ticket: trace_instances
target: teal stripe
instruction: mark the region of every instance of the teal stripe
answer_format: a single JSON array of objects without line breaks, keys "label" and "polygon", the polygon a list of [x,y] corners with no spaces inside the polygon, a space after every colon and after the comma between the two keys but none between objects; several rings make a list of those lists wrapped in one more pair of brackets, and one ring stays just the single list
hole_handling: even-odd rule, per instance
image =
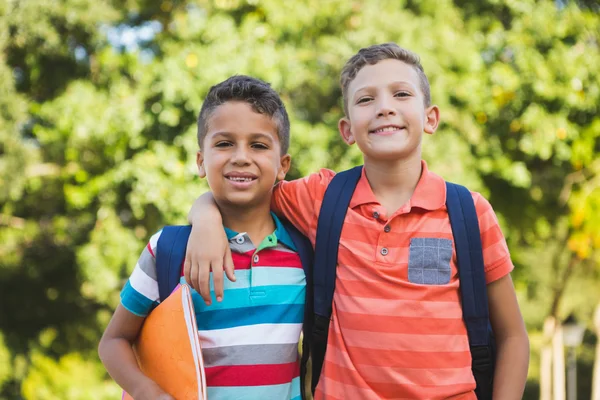
[{"label": "teal stripe", "polygon": [[121,299],[121,303],[127,310],[136,315],[142,317],[146,317],[153,308],[157,306],[158,303],[151,300],[146,297],[134,289],[131,285],[128,279],[120,294]]},{"label": "teal stripe", "polygon": [[254,400],[258,399],[281,400],[292,400],[300,399],[300,378],[298,377],[293,379],[291,383],[278,385],[260,386],[221,387],[208,387],[207,393],[208,399],[229,400]]},{"label": "teal stripe", "polygon": [[283,305],[288,305],[292,304],[303,305],[305,301],[305,286],[262,286],[243,289],[235,289],[225,290],[223,302],[217,302],[213,291],[210,293],[213,300],[211,305],[207,306],[199,294],[195,291],[192,292],[192,297],[195,309],[198,312],[231,309],[253,306],[270,305],[276,304]]}]

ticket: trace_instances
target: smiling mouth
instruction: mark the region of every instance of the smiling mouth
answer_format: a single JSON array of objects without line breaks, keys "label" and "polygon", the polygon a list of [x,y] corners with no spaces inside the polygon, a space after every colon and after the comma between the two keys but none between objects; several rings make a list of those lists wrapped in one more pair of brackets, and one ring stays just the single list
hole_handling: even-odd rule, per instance
[{"label": "smiling mouth", "polygon": [[398,126],[387,126],[385,127],[377,128],[377,129],[369,131],[369,133],[376,133],[374,134],[381,133],[386,133],[398,131],[406,128]]},{"label": "smiling mouth", "polygon": [[227,179],[234,182],[250,182],[256,180],[256,178],[250,177],[226,177],[226,179]]}]

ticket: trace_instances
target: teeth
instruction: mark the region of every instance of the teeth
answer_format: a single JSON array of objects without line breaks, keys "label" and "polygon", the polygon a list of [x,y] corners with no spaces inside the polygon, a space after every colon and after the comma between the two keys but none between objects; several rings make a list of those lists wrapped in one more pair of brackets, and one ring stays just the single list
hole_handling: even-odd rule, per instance
[{"label": "teeth", "polygon": [[253,180],[252,178],[238,177],[229,177],[228,179],[233,181],[240,182],[249,182]]},{"label": "teeth", "polygon": [[400,129],[396,127],[384,127],[386,128],[382,128],[375,130],[376,133],[383,132],[390,132],[395,131]]}]

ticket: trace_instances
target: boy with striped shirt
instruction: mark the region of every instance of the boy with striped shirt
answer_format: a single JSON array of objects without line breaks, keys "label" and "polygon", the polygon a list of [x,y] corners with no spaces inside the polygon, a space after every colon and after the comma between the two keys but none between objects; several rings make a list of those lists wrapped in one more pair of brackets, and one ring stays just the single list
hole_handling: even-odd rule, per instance
[{"label": "boy with striped shirt", "polygon": [[[364,156],[364,168],[346,214],[340,241],[332,314],[324,363],[315,394],[315,399],[475,399],[475,382],[471,367],[471,353],[462,311],[455,246],[446,205],[446,189],[444,179],[429,170],[421,157],[422,132],[433,135],[439,124],[439,108],[431,103],[429,84],[417,55],[392,43],[363,48],[345,64],[341,78],[345,116],[339,122],[339,132],[347,145],[357,144]],[[491,205],[480,194],[472,192],[480,230],[490,317],[497,345],[493,392],[493,399],[521,399],[528,368],[529,343],[510,276],[513,266],[506,243]],[[328,170],[322,170],[303,179],[279,183],[274,191],[272,209],[287,218],[314,243],[321,205],[325,192],[335,173]],[[222,238],[215,237],[210,242],[200,243],[193,241],[220,220],[209,195],[203,195],[189,214],[194,225],[185,268],[201,278],[192,283],[204,294],[211,259],[223,258]]]},{"label": "boy with striped shirt", "polygon": [[[235,76],[211,88],[204,102],[198,118],[198,144],[197,163],[200,177],[206,177],[222,215],[224,228],[213,227],[226,235],[233,257],[237,280],[225,282],[225,300],[211,305],[206,304],[197,292],[192,292],[203,355],[209,399],[300,399],[300,386],[298,345],[304,313],[306,279],[301,261],[291,238],[278,218],[269,210],[274,182],[284,178],[290,166],[290,157],[287,153],[290,127],[287,112],[277,93],[261,80],[243,76]],[[151,238],[121,294],[121,302],[104,334],[99,347],[99,354],[108,371],[121,387],[137,399],[173,399],[140,371],[131,347],[146,317],[159,302],[155,252],[161,231]]]}]

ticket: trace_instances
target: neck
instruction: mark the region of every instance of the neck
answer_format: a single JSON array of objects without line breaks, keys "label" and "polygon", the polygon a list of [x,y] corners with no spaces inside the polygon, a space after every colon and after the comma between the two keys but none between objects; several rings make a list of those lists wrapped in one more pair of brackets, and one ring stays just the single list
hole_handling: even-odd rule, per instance
[{"label": "neck", "polygon": [[270,213],[270,204],[267,203],[265,206],[249,207],[241,207],[225,204],[217,204],[221,212],[224,226],[236,232],[246,232],[255,246],[258,246],[264,238],[274,232],[275,228],[275,223]]},{"label": "neck", "polygon": [[421,152],[416,152],[412,157],[403,159],[390,161],[373,160],[365,158],[365,162],[364,166],[366,175],[374,195],[386,210],[388,217],[409,201],[413,194],[421,175]]}]

